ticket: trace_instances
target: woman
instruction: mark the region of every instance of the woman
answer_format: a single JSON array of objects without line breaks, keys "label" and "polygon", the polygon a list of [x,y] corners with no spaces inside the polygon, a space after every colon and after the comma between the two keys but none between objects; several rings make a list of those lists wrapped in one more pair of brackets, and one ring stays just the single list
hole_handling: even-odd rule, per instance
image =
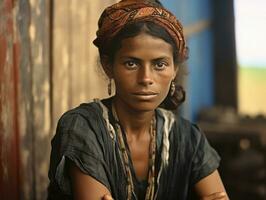
[{"label": "woman", "polygon": [[113,199],[174,199],[185,200],[190,198],[195,191],[199,198],[208,200],[221,199],[228,199],[217,169],[220,159],[216,152],[209,145],[205,137],[196,126],[172,112],[184,99],[184,92],[176,83],[180,65],[187,57],[187,49],[181,25],[175,17],[158,2],[148,1],[124,0],[107,8],[103,13],[99,21],[99,28],[94,44],[98,47],[102,66],[110,81],[108,88],[111,95],[111,81],[114,80],[116,91],[113,97],[84,104],[64,114],[59,121],[56,134],[52,141],[51,163],[49,173],[50,182],[49,189],[49,199]]}]

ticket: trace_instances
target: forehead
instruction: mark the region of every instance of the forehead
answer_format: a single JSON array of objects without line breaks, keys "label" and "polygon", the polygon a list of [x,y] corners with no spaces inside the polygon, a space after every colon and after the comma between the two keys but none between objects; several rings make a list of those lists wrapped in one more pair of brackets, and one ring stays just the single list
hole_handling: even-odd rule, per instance
[{"label": "forehead", "polygon": [[151,57],[168,57],[173,58],[173,49],[171,45],[162,39],[154,36],[152,36],[146,33],[140,33],[139,35],[122,40],[121,44],[121,48],[117,51],[118,56],[134,56]]}]

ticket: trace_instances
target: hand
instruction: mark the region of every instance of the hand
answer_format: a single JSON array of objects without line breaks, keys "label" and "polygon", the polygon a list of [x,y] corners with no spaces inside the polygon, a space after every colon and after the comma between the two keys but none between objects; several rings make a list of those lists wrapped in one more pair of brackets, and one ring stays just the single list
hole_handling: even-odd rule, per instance
[{"label": "hand", "polygon": [[224,192],[216,192],[218,193],[214,193],[208,196],[201,197],[201,199],[199,200],[229,200],[229,199],[226,193]]},{"label": "hand", "polygon": [[106,196],[105,194],[102,198],[102,200],[114,200],[111,195],[106,194]]}]

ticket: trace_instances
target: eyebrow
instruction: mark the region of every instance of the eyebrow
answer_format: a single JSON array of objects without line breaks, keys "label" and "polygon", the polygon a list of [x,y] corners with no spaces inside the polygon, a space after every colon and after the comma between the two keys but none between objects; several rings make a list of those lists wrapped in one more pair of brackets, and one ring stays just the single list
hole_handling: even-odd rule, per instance
[{"label": "eyebrow", "polygon": [[153,61],[158,61],[167,59],[165,60],[171,60],[171,58],[166,56],[165,57],[161,57],[153,59]]},{"label": "eyebrow", "polygon": [[[143,60],[141,59],[136,57],[130,56],[121,56],[121,59],[130,59],[140,62]],[[160,57],[152,59],[153,63],[155,61],[165,60],[164,59],[170,60],[171,58],[167,56],[164,56]]]},{"label": "eyebrow", "polygon": [[134,60],[139,62],[143,60],[140,59],[132,56],[122,56],[119,58],[124,59],[129,59]]}]

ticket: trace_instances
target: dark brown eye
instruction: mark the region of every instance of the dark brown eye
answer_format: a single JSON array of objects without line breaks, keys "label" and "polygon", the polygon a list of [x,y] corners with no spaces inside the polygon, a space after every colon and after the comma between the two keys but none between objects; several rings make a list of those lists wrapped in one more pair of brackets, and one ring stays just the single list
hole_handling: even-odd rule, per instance
[{"label": "dark brown eye", "polygon": [[168,66],[168,63],[164,61],[158,61],[160,62],[156,62],[154,66],[155,68],[155,69],[159,70],[163,70],[164,69]]},{"label": "dark brown eye", "polygon": [[124,62],[125,67],[129,69],[133,69],[137,68],[137,63],[134,61],[131,60],[129,61]]}]

